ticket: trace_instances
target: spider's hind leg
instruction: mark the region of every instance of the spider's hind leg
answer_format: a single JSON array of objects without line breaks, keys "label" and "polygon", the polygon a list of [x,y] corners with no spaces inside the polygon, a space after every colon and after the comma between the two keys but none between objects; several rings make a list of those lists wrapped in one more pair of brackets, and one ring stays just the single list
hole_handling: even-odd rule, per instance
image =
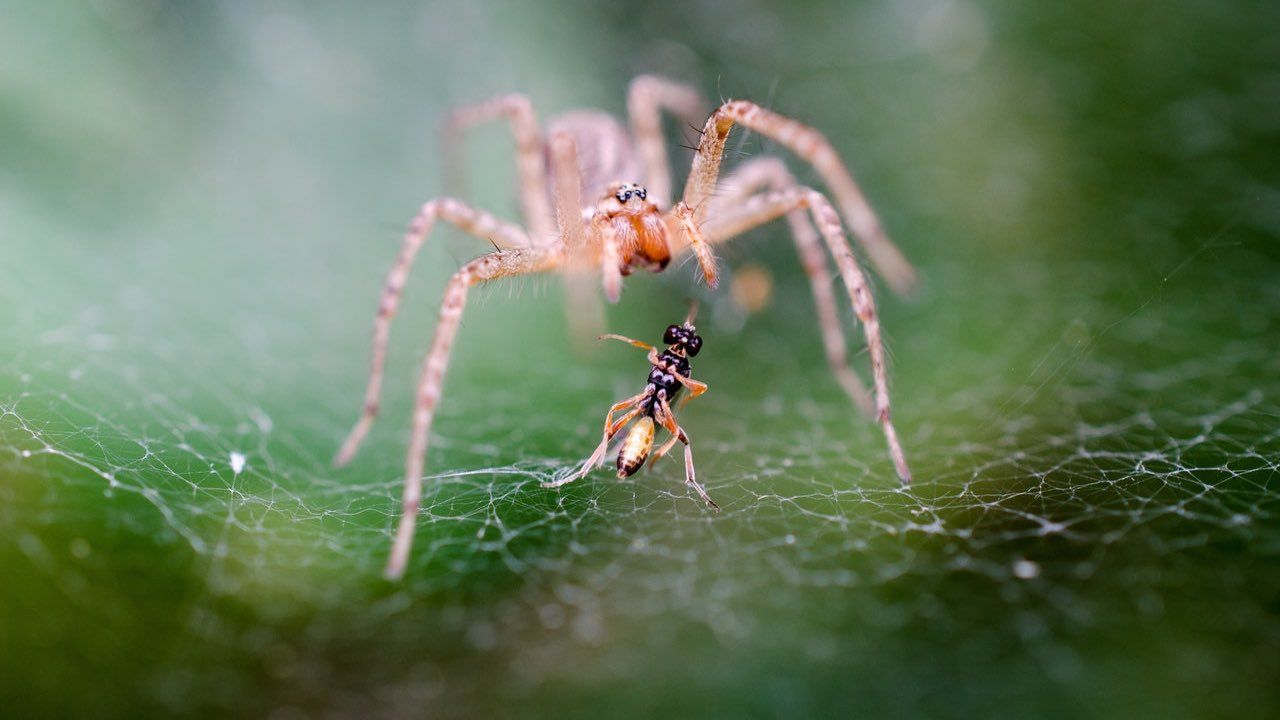
[{"label": "spider's hind leg", "polygon": [[428,237],[437,219],[443,219],[478,239],[494,242],[506,248],[526,247],[531,243],[524,231],[491,215],[452,198],[438,198],[425,203],[411,222],[403,240],[400,252],[386,278],[374,323],[371,366],[361,415],[341,446],[333,461],[336,466],[344,466],[353,458],[378,413],[390,327],[399,305],[414,258]]},{"label": "spider's hind leg", "polygon": [[845,164],[825,137],[816,129],[745,100],[732,100],[723,104],[707,119],[684,191],[683,201],[696,212],[695,221],[704,220],[708,213],[707,205],[716,192],[726,140],[733,125],[739,124],[779,143],[813,166],[833,194],[850,229],[865,249],[871,261],[895,291],[901,293],[911,290],[918,280],[915,270],[888,237],[875,213]]}]

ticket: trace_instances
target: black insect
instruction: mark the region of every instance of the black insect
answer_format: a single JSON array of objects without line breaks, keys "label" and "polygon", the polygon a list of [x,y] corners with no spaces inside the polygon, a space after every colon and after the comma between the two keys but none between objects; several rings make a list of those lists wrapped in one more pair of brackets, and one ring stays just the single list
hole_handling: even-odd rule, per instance
[{"label": "black insect", "polygon": [[[668,453],[677,441],[683,443],[685,451],[686,484],[693,488],[710,507],[720,510],[696,479],[689,437],[683,428],[678,425],[671,404],[683,389],[689,389],[687,400],[699,396],[708,389],[707,385],[691,378],[690,358],[698,354],[703,342],[692,322],[693,312],[682,325],[669,325],[662,339],[668,347],[660,352],[651,344],[614,334],[603,335],[600,339],[616,339],[646,350],[651,367],[646,386],[641,393],[613,405],[607,413],[601,442],[578,472],[560,480],[544,483],[544,487],[558,487],[584,476],[602,463],[610,441],[631,421],[635,420],[620,448],[616,463],[618,478],[626,478],[637,472],[650,456],[657,425],[670,432],[671,438],[652,453],[655,460]],[[627,413],[614,421],[614,414],[623,411]]]}]

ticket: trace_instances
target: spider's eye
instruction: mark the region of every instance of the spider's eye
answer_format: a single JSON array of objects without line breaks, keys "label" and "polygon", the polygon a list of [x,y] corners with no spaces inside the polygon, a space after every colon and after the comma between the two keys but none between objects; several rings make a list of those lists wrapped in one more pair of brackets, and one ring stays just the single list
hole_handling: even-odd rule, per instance
[{"label": "spider's eye", "polygon": [[679,336],[679,326],[670,324],[664,333],[663,340],[664,344],[670,345],[676,343]]},{"label": "spider's eye", "polygon": [[643,188],[639,188],[635,190],[635,196],[642,200],[646,199],[647,195],[647,190]]},{"label": "spider's eye", "polygon": [[685,342],[687,350],[688,356],[696,356],[700,350],[702,343],[702,337],[694,335]]}]

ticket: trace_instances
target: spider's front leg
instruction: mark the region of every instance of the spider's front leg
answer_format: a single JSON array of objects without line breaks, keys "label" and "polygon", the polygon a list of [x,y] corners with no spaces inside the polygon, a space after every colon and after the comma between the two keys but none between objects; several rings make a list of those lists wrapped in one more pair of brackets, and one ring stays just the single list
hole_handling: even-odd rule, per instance
[{"label": "spider's front leg", "polygon": [[736,100],[725,103],[708,118],[685,187],[683,200],[695,213],[696,222],[705,218],[717,188],[721,162],[729,132],[735,124],[740,124],[781,144],[812,165],[833,193],[851,230],[865,248],[873,264],[896,292],[906,292],[916,285],[917,277],[913,268],[887,236],[876,215],[844,163],[826,138],[814,128],[765,109],[748,101]]},{"label": "spider's front leg", "polygon": [[411,441],[407,455],[401,513],[393,546],[384,574],[389,579],[398,579],[403,576],[411,548],[422,492],[423,473],[430,431],[443,385],[443,381],[470,287],[482,282],[554,270],[564,261],[558,249],[525,248],[500,251],[483,256],[464,265],[451,279],[446,287],[432,344],[423,362],[414,405]]},{"label": "spider's front leg", "polygon": [[645,183],[650,199],[660,207],[669,207],[671,195],[671,177],[661,125],[661,110],[668,110],[681,120],[695,125],[706,117],[707,106],[700,93],[692,87],[658,76],[643,75],[635,78],[630,85],[627,101],[632,130],[645,170]]},{"label": "spider's front leg", "polygon": [[490,241],[507,248],[527,247],[531,242],[524,231],[487,213],[450,198],[440,198],[425,203],[411,222],[403,240],[401,249],[385,281],[374,325],[371,366],[362,413],[334,458],[334,465],[343,466],[350,462],[370,428],[378,412],[391,322],[398,308],[413,260],[428,237],[437,219],[443,219],[478,239]]},{"label": "spider's front leg", "polygon": [[790,190],[753,197],[734,211],[709,220],[705,228],[706,236],[713,242],[723,242],[744,232],[799,208],[807,209],[818,228],[837,264],[854,310],[864,329],[874,382],[876,418],[882,427],[896,472],[904,483],[911,482],[911,475],[900,443],[890,417],[890,407],[883,343],[878,316],[870,289],[846,238],[838,215],[825,196],[809,188],[798,186]]},{"label": "spider's front leg", "polygon": [[[873,398],[849,364],[845,337],[842,330],[822,244],[817,232],[804,208],[798,207],[785,214],[803,268],[809,279],[828,365],[842,388],[856,406],[870,416],[874,416]],[[741,207],[751,202],[754,194],[759,191],[782,192],[800,187],[781,159],[776,157],[758,157],[743,163],[721,182],[707,215],[710,234],[708,241],[711,245],[728,236],[735,235],[758,222],[748,213],[739,212]],[[729,227],[726,221],[737,218],[744,229]]]}]

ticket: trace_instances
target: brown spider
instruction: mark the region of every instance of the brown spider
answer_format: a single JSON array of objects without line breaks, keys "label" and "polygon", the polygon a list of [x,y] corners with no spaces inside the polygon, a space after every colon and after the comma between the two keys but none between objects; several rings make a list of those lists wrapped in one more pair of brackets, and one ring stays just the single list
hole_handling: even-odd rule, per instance
[{"label": "brown spider", "polygon": [[[409,226],[396,261],[386,279],[374,326],[372,359],[363,412],[334,460],[341,467],[351,460],[378,411],[388,334],[412,262],[438,217],[498,248],[460,267],[446,286],[433,342],[423,362],[416,395],[400,519],[385,574],[392,579],[403,576],[411,545],[421,496],[423,471],[430,430],[469,288],[481,282],[555,270],[567,271],[572,278],[599,271],[606,298],[615,303],[621,294],[622,278],[637,268],[660,271],[686,249],[692,252],[709,287],[716,288],[718,277],[711,247],[785,215],[811,283],[829,364],[847,395],[881,423],[898,476],[906,483],[911,479],[891,418],[882,340],[872,295],[843,230],[840,216],[821,192],[798,185],[779,158],[759,158],[745,163],[721,181],[720,166],[728,133],[736,123],[770,138],[813,165],[833,194],[846,220],[871,260],[893,288],[902,292],[914,283],[915,272],[885,234],[849,171],[824,136],[814,129],[743,100],[727,101],[707,117],[681,200],[672,204],[670,176],[659,118],[663,109],[695,124],[705,113],[705,103],[694,89],[656,76],[641,76],[631,83],[628,99],[631,133],[612,117],[599,111],[573,111],[552,120],[544,137],[528,98],[514,93],[456,110],[446,122],[446,150],[456,148],[460,132],[479,123],[507,117],[515,137],[521,202],[526,228],[519,228],[451,197],[425,202]],[[807,210],[836,263],[866,336],[874,383],[875,402],[849,366],[822,249]]]}]

